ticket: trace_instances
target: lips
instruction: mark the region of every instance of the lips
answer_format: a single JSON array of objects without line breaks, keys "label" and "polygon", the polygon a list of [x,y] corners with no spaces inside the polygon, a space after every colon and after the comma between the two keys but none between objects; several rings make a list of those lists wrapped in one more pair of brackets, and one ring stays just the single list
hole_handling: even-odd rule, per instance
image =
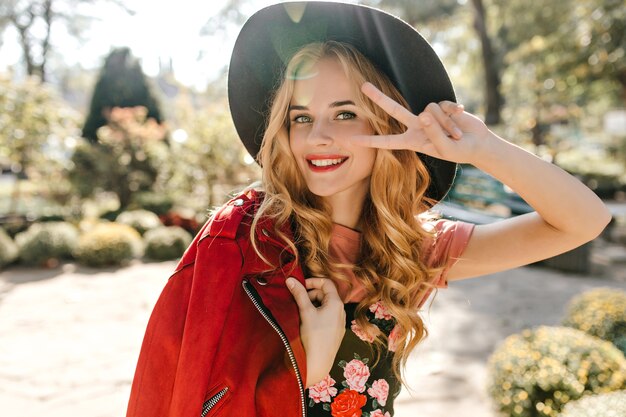
[{"label": "lips", "polygon": [[307,155],[306,157],[307,163],[310,169],[314,172],[326,172],[334,170],[340,167],[348,158],[348,157],[341,155]]}]

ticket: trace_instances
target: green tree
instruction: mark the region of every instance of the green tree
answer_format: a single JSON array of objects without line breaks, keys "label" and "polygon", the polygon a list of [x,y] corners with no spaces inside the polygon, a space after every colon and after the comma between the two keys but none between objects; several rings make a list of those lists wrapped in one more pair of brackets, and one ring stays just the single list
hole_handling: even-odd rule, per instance
[{"label": "green tree", "polygon": [[0,37],[6,27],[11,26],[17,31],[19,44],[28,75],[40,77],[41,81],[46,81],[48,73],[47,65],[48,59],[54,47],[53,41],[53,27],[61,25],[65,28],[66,32],[75,37],[80,39],[84,31],[95,17],[77,11],[84,10],[81,6],[107,2],[117,5],[129,13],[134,13],[124,6],[122,1],[118,0],[1,0],[0,5]]},{"label": "green tree", "polygon": [[[57,198],[62,203],[67,201],[71,194],[62,174],[66,166],[69,152],[79,133],[78,124],[78,114],[67,105],[49,88],[41,85],[36,78],[30,78],[17,84],[5,77],[0,77],[0,160],[9,161],[13,172],[21,179],[30,179],[32,183],[40,186],[36,192],[45,192],[44,197]],[[8,210],[10,214],[16,212],[20,198],[20,190],[21,180],[16,180]]]},{"label": "green tree", "polygon": [[[468,7],[462,7],[463,3],[456,0],[431,0],[416,2],[412,0],[373,0],[369,3],[397,14],[414,27],[418,28],[432,42],[436,42],[440,38],[449,37],[453,32],[458,31],[460,25],[467,25],[473,29],[479,42],[479,50],[482,66],[482,85],[484,89],[484,101],[485,122],[491,125],[500,123],[504,101],[500,90],[503,67],[501,58],[503,51],[497,49],[493,33],[490,29],[488,10],[490,5],[482,0],[472,0]],[[472,40],[467,38],[469,30],[463,30],[464,35],[456,38],[462,45],[453,46],[444,41],[447,49],[461,54],[473,47]],[[468,8],[471,13],[471,20],[467,18]]]},{"label": "green tree", "polygon": [[260,178],[260,170],[256,164],[251,161],[245,162],[247,152],[238,137],[228,111],[228,106],[225,98],[205,104],[196,99],[200,104],[193,104],[189,97],[182,96],[176,104],[176,118],[179,123],[173,137],[169,172],[164,174],[168,179],[164,192],[197,211],[206,209],[222,203],[227,194]]},{"label": "green tree", "polygon": [[72,157],[73,167],[69,172],[69,178],[76,192],[83,198],[91,197],[101,191],[109,191],[115,193],[119,200],[119,211],[128,208],[136,193],[154,190],[161,168],[166,164],[169,154],[168,147],[164,142],[167,132],[167,126],[158,123],[153,119],[147,119],[148,110],[143,107],[125,108],[114,107],[107,115],[107,124],[98,130],[98,142],[93,144],[84,142],[77,147]]},{"label": "green tree", "polygon": [[160,106],[137,59],[133,57],[129,48],[119,48],[112,51],[106,58],[93,92],[89,111],[83,129],[83,137],[95,143],[98,139],[97,130],[107,124],[107,115],[114,107],[126,108],[140,106],[147,108],[147,117],[155,119],[156,123],[161,123],[163,119]]},{"label": "green tree", "polygon": [[507,45],[505,81],[503,87],[511,106],[516,112],[511,115],[513,123],[526,126],[531,133],[533,143],[538,146],[546,143],[547,126],[556,123],[568,123],[586,116],[597,117],[609,108],[618,105],[626,95],[626,84],[622,84],[622,78],[626,78],[626,65],[623,58],[626,46],[626,12],[621,1],[584,0],[579,2],[568,0],[540,0],[531,4],[520,0],[506,1],[498,0],[493,8],[495,20],[501,22],[499,41]]}]

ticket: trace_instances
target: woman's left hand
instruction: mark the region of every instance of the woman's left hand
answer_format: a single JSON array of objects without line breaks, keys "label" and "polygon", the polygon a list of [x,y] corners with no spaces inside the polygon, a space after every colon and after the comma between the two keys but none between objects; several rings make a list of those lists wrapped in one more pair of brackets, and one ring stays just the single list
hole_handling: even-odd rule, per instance
[{"label": "woman's left hand", "polygon": [[386,149],[406,149],[422,153],[433,157],[458,163],[471,163],[480,153],[484,146],[490,132],[486,125],[477,117],[464,111],[462,106],[450,101],[443,101],[439,103],[430,103],[422,113],[416,115],[380,91],[369,82],[362,85],[362,92],[392,117],[407,127],[405,133],[388,135],[358,135],[351,138],[352,143],[372,147]]}]

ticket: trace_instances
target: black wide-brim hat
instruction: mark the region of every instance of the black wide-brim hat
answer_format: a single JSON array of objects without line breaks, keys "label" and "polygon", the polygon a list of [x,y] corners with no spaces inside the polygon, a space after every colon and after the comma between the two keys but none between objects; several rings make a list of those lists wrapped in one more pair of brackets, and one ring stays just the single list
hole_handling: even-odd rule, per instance
[{"label": "black wide-brim hat", "polygon": [[[294,54],[306,44],[330,40],[348,43],[354,46],[378,68],[385,73],[407,101],[412,112],[417,114],[423,111],[427,104],[444,100],[456,101],[452,84],[443,65],[431,46],[414,28],[399,18],[378,9],[359,5],[334,2],[301,1],[280,3],[259,10],[246,21],[236,41],[230,62],[228,78],[228,92],[231,114],[238,134],[249,153],[256,159],[260,149],[273,94],[283,77],[286,66]],[[438,201],[444,198],[451,186],[456,172],[457,164],[417,153],[431,174],[431,184],[425,195]]]}]

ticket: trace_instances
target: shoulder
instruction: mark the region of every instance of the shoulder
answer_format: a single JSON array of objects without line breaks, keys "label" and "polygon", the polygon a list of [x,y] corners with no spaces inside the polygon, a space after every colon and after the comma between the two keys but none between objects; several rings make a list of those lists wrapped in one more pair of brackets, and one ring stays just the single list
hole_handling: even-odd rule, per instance
[{"label": "shoulder", "polygon": [[235,239],[242,224],[250,225],[255,213],[263,198],[263,193],[254,189],[247,189],[231,199],[227,202],[213,211],[210,217],[201,232],[200,240],[209,237],[218,237],[230,239]]},{"label": "shoulder", "polygon": [[429,264],[433,265],[439,263],[443,258],[447,258],[451,254],[458,254],[467,246],[475,225],[474,224],[461,221],[442,218],[436,218],[430,215],[426,216],[419,215],[418,218],[422,227],[429,235],[422,242],[421,246],[423,259]]}]

